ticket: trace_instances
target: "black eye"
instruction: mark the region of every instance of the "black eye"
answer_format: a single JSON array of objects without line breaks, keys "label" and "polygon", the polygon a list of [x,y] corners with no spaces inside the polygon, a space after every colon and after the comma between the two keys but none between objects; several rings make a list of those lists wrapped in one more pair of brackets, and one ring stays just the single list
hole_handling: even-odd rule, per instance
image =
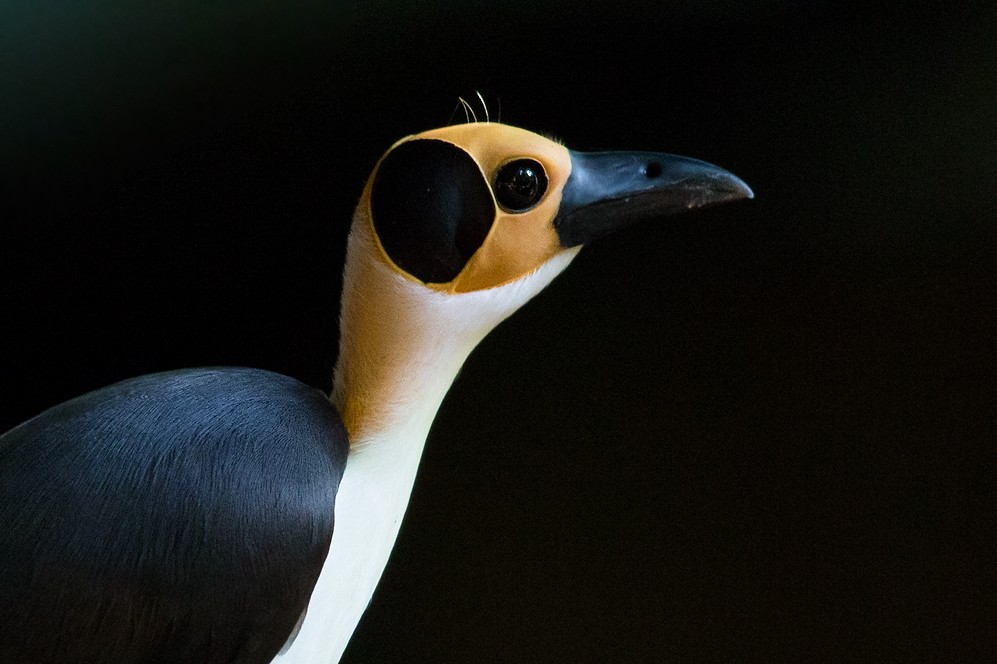
[{"label": "black eye", "polygon": [[547,188],[548,181],[543,168],[539,162],[531,159],[518,159],[507,163],[500,168],[495,176],[494,191],[497,202],[505,211],[514,213],[526,211],[535,206],[542,198]]}]

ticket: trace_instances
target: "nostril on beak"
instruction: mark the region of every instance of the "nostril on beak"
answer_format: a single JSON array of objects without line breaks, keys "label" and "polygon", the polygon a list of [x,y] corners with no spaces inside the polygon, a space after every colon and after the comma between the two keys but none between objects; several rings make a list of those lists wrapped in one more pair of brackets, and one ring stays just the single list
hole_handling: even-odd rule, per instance
[{"label": "nostril on beak", "polygon": [[660,176],[662,172],[662,167],[660,163],[652,161],[646,164],[644,171],[644,175],[649,179],[654,179]]}]

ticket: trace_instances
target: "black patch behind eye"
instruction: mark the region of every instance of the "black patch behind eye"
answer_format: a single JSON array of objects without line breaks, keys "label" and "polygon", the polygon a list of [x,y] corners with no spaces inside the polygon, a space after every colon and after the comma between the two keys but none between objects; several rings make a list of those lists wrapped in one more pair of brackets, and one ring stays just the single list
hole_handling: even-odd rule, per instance
[{"label": "black patch behind eye", "polygon": [[394,149],[382,160],[372,186],[371,211],[374,228],[387,254],[396,265],[424,283],[447,283],[456,277],[483,242],[494,221],[495,208],[489,187],[476,163],[464,150],[444,141],[425,139],[404,142]]}]

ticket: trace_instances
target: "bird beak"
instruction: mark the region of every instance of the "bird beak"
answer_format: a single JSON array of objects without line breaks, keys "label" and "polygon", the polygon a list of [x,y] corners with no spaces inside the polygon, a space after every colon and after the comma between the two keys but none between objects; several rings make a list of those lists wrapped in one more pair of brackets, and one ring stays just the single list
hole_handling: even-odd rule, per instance
[{"label": "bird beak", "polygon": [[664,153],[634,152],[614,152],[584,153],[569,150],[572,170],[562,192],[562,198],[554,224],[561,246],[570,247],[581,245],[639,221],[669,215],[687,210],[745,198],[753,198],[753,192],[744,182],[730,172],[703,161]]}]

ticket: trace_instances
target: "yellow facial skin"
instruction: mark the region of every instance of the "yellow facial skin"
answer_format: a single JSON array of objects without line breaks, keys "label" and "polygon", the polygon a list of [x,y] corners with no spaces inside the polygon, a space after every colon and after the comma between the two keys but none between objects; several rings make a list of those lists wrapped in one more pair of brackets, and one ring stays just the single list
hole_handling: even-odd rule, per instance
[{"label": "yellow facial skin", "polygon": [[[507,213],[495,202],[495,220],[485,240],[458,275],[450,282],[425,284],[428,288],[445,293],[463,293],[497,287],[531,273],[556,254],[563,251],[552,223],[558,211],[562,189],[571,173],[571,162],[567,149],[555,142],[523,129],[496,123],[474,123],[434,129],[402,139],[393,148],[408,140],[433,139],[448,142],[462,149],[474,159],[490,189],[496,172],[503,164],[518,158],[533,158],[542,165],[548,178],[548,187],[543,199],[533,208],[523,213]],[[370,211],[370,194],[376,168],[365,188],[359,207],[370,226],[371,235],[376,238]],[[414,281],[419,281],[393,263],[378,240],[379,257],[395,271]]]}]

